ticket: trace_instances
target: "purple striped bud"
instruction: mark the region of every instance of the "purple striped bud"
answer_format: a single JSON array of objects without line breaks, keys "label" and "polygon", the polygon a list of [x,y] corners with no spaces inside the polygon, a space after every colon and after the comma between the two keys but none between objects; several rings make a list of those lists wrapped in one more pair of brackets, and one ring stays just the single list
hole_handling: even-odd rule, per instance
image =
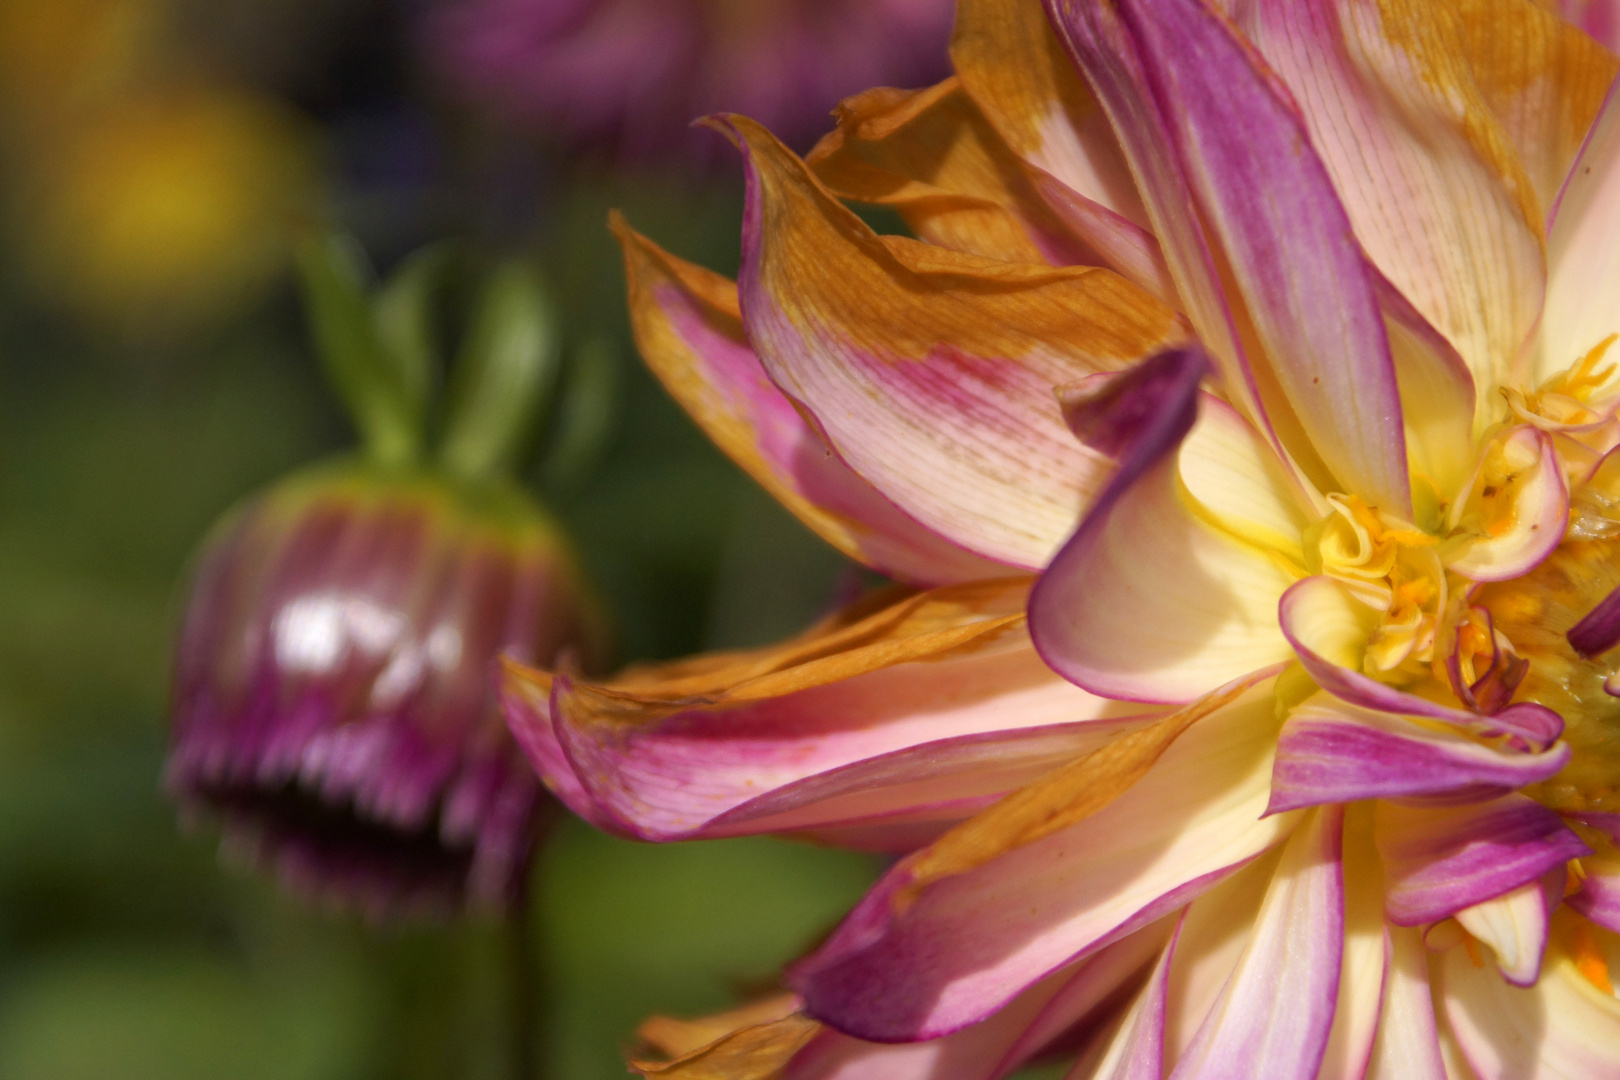
[{"label": "purple striped bud", "polygon": [[520,899],[537,829],[552,805],[504,726],[492,687],[492,670],[500,656],[547,665],[563,650],[588,646],[594,626],[572,555],[560,533],[527,496],[504,482],[461,483],[433,475],[349,464],[299,474],[257,497],[221,524],[204,548],[191,586],[176,658],[168,787],[185,809],[211,811],[224,822],[227,845],[275,867],[293,888],[379,915],[467,907],[503,909]]}]

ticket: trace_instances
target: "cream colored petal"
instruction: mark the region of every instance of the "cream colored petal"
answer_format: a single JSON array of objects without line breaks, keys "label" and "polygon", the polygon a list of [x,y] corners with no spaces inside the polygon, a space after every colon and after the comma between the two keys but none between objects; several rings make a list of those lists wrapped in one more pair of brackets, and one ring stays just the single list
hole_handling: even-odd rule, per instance
[{"label": "cream colored petal", "polygon": [[[1608,100],[1566,182],[1554,216],[1548,244],[1549,282],[1533,381],[1537,383],[1568,368],[1620,330],[1620,210],[1620,91],[1611,90]],[[1606,358],[1610,363],[1620,360],[1620,351],[1611,351]]]},{"label": "cream colored petal", "polygon": [[1170,460],[1154,468],[1120,497],[1084,552],[1058,560],[1043,578],[1031,629],[1038,650],[1054,669],[1094,693],[1133,700],[1187,702],[1245,673],[1292,658],[1292,652],[1278,624],[1277,601],[1296,578],[1280,557],[1237,538],[1193,513]]},{"label": "cream colored petal", "polygon": [[1250,543],[1277,551],[1303,565],[1300,536],[1312,517],[1301,506],[1292,482],[1268,441],[1231,406],[1211,395],[1204,395],[1199,402],[1199,419],[1179,449],[1179,475],[1199,510],[1206,511],[1225,529]]},{"label": "cream colored petal", "polygon": [[[1548,934],[1549,900],[1545,883],[1535,880],[1504,895],[1458,911],[1454,916],[1464,929],[1491,948],[1504,978],[1519,986],[1531,985],[1538,976]],[[1556,875],[1560,893],[1564,877],[1560,870]]]},{"label": "cream colored petal", "polygon": [[1448,949],[1440,963],[1442,995],[1451,1030],[1464,1056],[1479,1080],[1611,1080],[1620,1074],[1620,1000],[1595,986],[1578,969],[1571,955],[1554,945],[1535,986],[1523,989],[1511,985],[1488,963],[1477,964],[1463,948]]}]

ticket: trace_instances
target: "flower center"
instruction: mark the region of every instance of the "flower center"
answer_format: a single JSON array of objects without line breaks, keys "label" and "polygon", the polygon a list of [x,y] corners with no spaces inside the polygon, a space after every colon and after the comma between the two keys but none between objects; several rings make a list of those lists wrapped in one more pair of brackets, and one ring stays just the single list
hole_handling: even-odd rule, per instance
[{"label": "flower center", "polygon": [[1434,537],[1408,524],[1389,519],[1354,495],[1329,495],[1332,512],[1306,530],[1303,543],[1312,571],[1337,578],[1363,603],[1382,614],[1367,646],[1365,667],[1368,674],[1402,684],[1428,675],[1435,656],[1436,635],[1447,598],[1446,578]]}]

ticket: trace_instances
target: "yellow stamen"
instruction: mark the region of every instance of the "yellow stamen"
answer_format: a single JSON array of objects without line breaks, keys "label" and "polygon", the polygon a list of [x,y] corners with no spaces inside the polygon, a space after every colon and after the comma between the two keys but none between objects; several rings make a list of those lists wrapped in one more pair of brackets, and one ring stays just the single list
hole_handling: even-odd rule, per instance
[{"label": "yellow stamen", "polygon": [[1580,859],[1571,859],[1567,865],[1568,873],[1566,877],[1564,892],[1566,897],[1580,891],[1581,887],[1587,876]]},{"label": "yellow stamen", "polygon": [[1598,370],[1597,366],[1611,345],[1620,337],[1620,333],[1613,333],[1601,341],[1588,352],[1565,378],[1561,391],[1578,398],[1602,387],[1615,373],[1616,365],[1611,363]]}]

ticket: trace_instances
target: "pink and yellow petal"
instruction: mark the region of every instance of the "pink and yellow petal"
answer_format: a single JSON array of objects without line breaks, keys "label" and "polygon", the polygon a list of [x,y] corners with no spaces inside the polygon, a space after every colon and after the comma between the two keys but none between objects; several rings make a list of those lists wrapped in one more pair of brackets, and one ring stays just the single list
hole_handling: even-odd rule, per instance
[{"label": "pink and yellow petal", "polygon": [[[1309,147],[1304,124],[1269,72],[1223,18],[1196,0],[1133,0],[1111,14],[1073,0],[1058,0],[1054,7],[1080,62],[1110,111],[1146,192],[1160,238],[1200,336],[1222,362],[1234,395],[1248,382],[1271,427],[1318,486],[1356,492],[1403,517],[1411,511],[1398,384],[1374,284],[1327,171]],[[1228,266],[1226,289],[1212,267]],[[1201,237],[1193,206],[1209,231]],[[1218,252],[1213,263],[1204,251],[1206,244]]]},{"label": "pink and yellow petal", "polygon": [[1260,548],[1272,550],[1303,566],[1301,534],[1314,517],[1295,483],[1263,436],[1230,405],[1207,394],[1199,402],[1199,419],[1182,444],[1178,456],[1178,474],[1197,511],[1207,512],[1225,531]]},{"label": "pink and yellow petal", "polygon": [[1393,926],[1389,931],[1391,946],[1391,959],[1373,1052],[1366,1076],[1367,1080],[1448,1080],[1449,1075],[1442,1057],[1431,989],[1429,953],[1418,930]]},{"label": "pink and yellow petal", "polygon": [[1273,554],[1238,539],[1194,514],[1176,490],[1173,461],[1161,464],[1121,498],[1094,530],[1086,549],[1070,548],[1043,577],[1032,612],[1032,631],[1041,654],[1060,674],[1095,693],[1139,701],[1180,702],[1189,700],[1244,673],[1290,659],[1293,653],[1276,620],[1277,599],[1295,582],[1295,572]]},{"label": "pink and yellow petal", "polygon": [[[638,1061],[633,1064],[642,1074],[684,1080],[880,1080],[999,1080],[1032,1059],[1076,1027],[1106,1013],[1112,1001],[1137,978],[1163,944],[1167,932],[1155,927],[1118,943],[1037,983],[987,1020],[935,1040],[895,1044],[867,1042],[806,1020],[797,995],[778,995],[720,1015],[689,1021],[658,1017],[641,1025],[637,1036],[669,1061]],[[754,1061],[739,1061],[741,1044],[750,1042],[762,1051],[757,1060],[775,1070],[764,1074],[745,1071]],[[808,1026],[812,1033],[807,1041],[801,1034]]]},{"label": "pink and yellow petal", "polygon": [[[1101,695],[1143,701],[1186,702],[1247,673],[1291,658],[1276,620],[1274,603],[1298,573],[1278,555],[1240,540],[1195,511],[1179,480],[1178,450],[1194,425],[1200,409],[1197,382],[1205,366],[1196,349],[1167,352],[1079,397],[1065,398],[1065,413],[1081,438],[1120,458],[1120,469],[1034,589],[1030,607],[1032,637],[1045,660],[1063,676]],[[1233,499],[1234,488],[1213,475],[1203,479],[1205,492],[1226,508],[1246,507],[1258,490],[1246,487]]]},{"label": "pink and yellow petal", "polygon": [[995,576],[996,565],[959,547],[907,517],[828,451],[825,443],[767,377],[743,331],[734,283],[668,254],[615,217],[611,223],[624,251],[632,323],[641,353],[656,376],[720,448],[806,524],[844,553],[896,578],[920,584],[939,584]]},{"label": "pink and yellow petal", "polygon": [[1587,846],[1553,812],[1523,796],[1512,794],[1490,801],[1443,808],[1418,808],[1380,801],[1376,817],[1376,837],[1387,875],[1386,911],[1392,922],[1405,927],[1436,921],[1539,880],[1546,872],[1588,852]]},{"label": "pink and yellow petal", "polygon": [[1144,204],[1144,208],[1173,284],[1180,310],[1185,312],[1216,364],[1226,395],[1251,419],[1259,420],[1259,393],[1199,214],[1164,117],[1154,102],[1146,71],[1129,28],[1118,9],[1076,0],[1054,0],[1048,6],[1052,28],[1085,79],[1114,132]]},{"label": "pink and yellow petal", "polygon": [[1100,1058],[1094,1067],[1087,1068],[1086,1073],[1092,1080],[1161,1080],[1164,1074],[1166,1017],[1170,968],[1179,935],[1179,920],[1177,931],[1163,948],[1146,982],[1127,1011],[1120,1018],[1111,1037],[1099,1044]]},{"label": "pink and yellow petal", "polygon": [[1372,834],[1372,805],[1364,803],[1345,808],[1344,853],[1344,939],[1338,998],[1334,1009],[1333,1024],[1316,1080],[1364,1080],[1373,1055],[1387,981],[1391,978],[1389,928],[1383,914],[1383,876]]},{"label": "pink and yellow petal", "polygon": [[1344,886],[1341,856],[1343,809],[1335,807],[1311,811],[1290,837],[1258,915],[1250,940],[1216,1003],[1171,1075],[1171,1080],[1215,1080],[1259,1075],[1287,1080],[1314,1080],[1322,1063],[1338,999],[1344,936]]},{"label": "pink and yellow petal", "polygon": [[1540,753],[1511,753],[1435,725],[1424,726],[1399,715],[1351,705],[1320,693],[1292,710],[1280,734],[1270,805],[1272,811],[1375,798],[1487,798],[1546,780],[1562,769],[1572,755],[1568,744],[1560,743]]},{"label": "pink and yellow petal", "polygon": [[1001,3],[996,0],[960,0],[951,54],[963,87],[1010,150],[1021,159],[1026,174],[1054,214],[1110,267],[1167,303],[1175,305],[1175,291],[1157,243],[1146,227],[1148,219],[1136,186],[1105,114],[1073,69],[1038,3]]},{"label": "pink and yellow petal", "polygon": [[[801,965],[794,977],[813,1014],[864,1037],[895,1040],[933,1037],[985,1017],[1045,974],[1163,916],[1234,871],[1286,835],[1293,822],[1289,815],[1261,820],[1276,722],[1267,682],[1192,724],[1132,786],[1078,820],[1052,831],[1031,828],[1030,814],[997,815],[994,807],[985,818],[1010,817],[1017,832],[1001,841],[1003,853],[942,877],[928,872],[937,849],[967,848],[977,854],[998,839],[973,822],[895,866],[819,951]],[[1059,818],[1099,781],[1077,774],[1047,784],[1046,818]],[[947,869],[960,865],[953,850]]]},{"label": "pink and yellow petal", "polygon": [[1402,416],[1413,482],[1414,512],[1421,520],[1428,505],[1435,505],[1445,496],[1462,488],[1476,464],[1474,426],[1479,391],[1469,366],[1453,345],[1426,320],[1394,286],[1380,276],[1378,287],[1402,405]]},{"label": "pink and yellow petal", "polygon": [[[1028,648],[1018,608],[1028,583],[1014,581],[946,589],[905,599],[875,612],[864,604],[785,646],[628,671],[610,683],[593,684],[510,666],[506,678],[509,723],[551,785],[594,822],[648,839],[672,839],[702,834],[888,826],[897,835],[927,834],[972,813],[1007,790],[1134,724],[1102,720],[1142,711],[1092,697],[1050,674]],[[909,756],[903,752],[925,743],[933,750]],[[1102,722],[1095,732],[1085,730],[1087,719]]]},{"label": "pink and yellow petal", "polygon": [[[1546,277],[1541,242],[1544,207],[1497,115],[1481,92],[1464,50],[1461,24],[1448,5],[1364,0],[1267,0],[1247,7],[1239,24],[1298,102],[1314,147],[1331,176],[1363,248],[1385,275],[1460,351],[1482,389],[1504,385],[1519,346],[1535,323]],[[1496,400],[1482,394],[1479,406],[1495,410]]]},{"label": "pink and yellow petal", "polygon": [[1337,480],[1339,487],[1403,516],[1410,507],[1398,385],[1373,281],[1324,163],[1306,147],[1306,129],[1291,100],[1225,22],[1194,0],[1138,0],[1128,7],[1133,31],[1189,180],[1232,278],[1282,400],[1261,391],[1268,414],[1294,412],[1313,448]]},{"label": "pink and yellow petal", "polygon": [[1620,70],[1620,61],[1612,54],[1619,38],[1604,39],[1600,34],[1620,32],[1620,11],[1611,0],[1564,0],[1566,23],[1532,0],[1461,0],[1449,5],[1462,32],[1462,47],[1478,88],[1515,148],[1545,210],[1549,210],[1613,79]]},{"label": "pink and yellow petal", "polygon": [[1106,476],[1107,463],[1075,443],[1064,427],[1050,389],[1095,372],[1121,368],[1185,336],[1178,319],[1162,305],[1110,271],[997,262],[893,237],[878,237],[825,190],[803,164],[755,123],[737,117],[726,122],[744,149],[749,176],[740,303],[748,335],[772,379],[808,414],[833,448],[852,468],[918,521],[985,557],[1032,570],[1044,565]]}]

